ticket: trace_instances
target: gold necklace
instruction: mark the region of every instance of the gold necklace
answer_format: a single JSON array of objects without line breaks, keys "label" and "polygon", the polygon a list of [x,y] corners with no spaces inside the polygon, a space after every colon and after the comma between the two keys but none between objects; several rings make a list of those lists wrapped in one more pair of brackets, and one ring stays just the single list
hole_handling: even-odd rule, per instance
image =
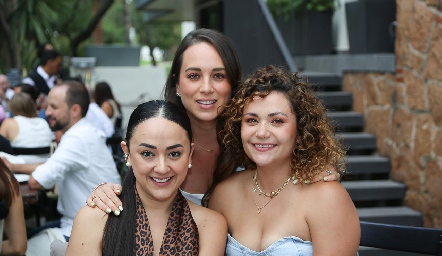
[{"label": "gold necklace", "polygon": [[[258,210],[257,211],[258,214],[260,214],[261,210],[267,206],[274,197],[271,197],[268,202],[264,205],[262,206],[258,206],[258,205],[255,199],[254,194],[253,195],[254,203]],[[256,190],[256,188],[254,188],[253,192],[257,191]]]},{"label": "gold necklace", "polygon": [[194,142],[198,147],[204,150],[209,153],[211,153],[215,150],[211,149],[207,149],[201,146],[195,142]]},{"label": "gold necklace", "polygon": [[258,183],[257,178],[257,170],[255,170],[255,173],[253,177],[254,184],[255,190],[258,189],[260,195],[262,195],[266,197],[274,198],[275,197],[286,187],[290,180],[294,179],[294,177],[292,176],[287,179],[282,186],[277,189],[277,190],[269,192],[271,193],[269,194],[262,191]]}]

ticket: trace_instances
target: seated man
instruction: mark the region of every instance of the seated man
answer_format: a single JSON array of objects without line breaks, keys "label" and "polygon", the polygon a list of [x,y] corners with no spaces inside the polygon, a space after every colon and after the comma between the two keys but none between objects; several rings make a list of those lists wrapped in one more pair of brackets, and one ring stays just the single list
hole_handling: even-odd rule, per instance
[{"label": "seated man", "polygon": [[58,197],[57,210],[62,216],[59,230],[68,242],[70,236],[74,218],[79,209],[85,205],[86,198],[97,184],[105,181],[120,183],[120,177],[117,171],[111,154],[107,148],[103,138],[104,134],[84,119],[88,110],[89,102],[89,96],[85,86],[78,81],[66,81],[56,86],[49,92],[47,114],[49,124],[52,131],[61,131],[63,135],[57,149],[49,159],[43,164],[12,164],[3,159],[10,169],[16,172],[30,174],[29,182],[30,188],[42,188],[49,189],[58,184]]}]

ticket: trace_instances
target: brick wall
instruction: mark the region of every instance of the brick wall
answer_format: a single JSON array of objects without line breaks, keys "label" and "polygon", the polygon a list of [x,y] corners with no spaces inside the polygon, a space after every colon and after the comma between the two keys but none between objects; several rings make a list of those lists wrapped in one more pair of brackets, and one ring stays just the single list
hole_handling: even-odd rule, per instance
[{"label": "brick wall", "polygon": [[407,185],[405,204],[423,213],[425,226],[442,228],[442,10],[442,0],[397,0],[397,23],[395,49],[396,59],[396,73],[371,73],[363,72],[359,73],[351,72],[344,73],[344,90],[352,92],[354,96],[354,110],[364,114],[366,123],[365,131],[377,135],[378,154],[390,157],[392,165],[391,178]]}]

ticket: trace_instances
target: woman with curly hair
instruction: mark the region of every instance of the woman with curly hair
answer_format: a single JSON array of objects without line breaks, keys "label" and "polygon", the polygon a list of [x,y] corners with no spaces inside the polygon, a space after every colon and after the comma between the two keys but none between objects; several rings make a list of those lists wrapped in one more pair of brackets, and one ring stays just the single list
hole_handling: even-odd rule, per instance
[{"label": "woman with curly hair", "polygon": [[247,79],[227,107],[224,115],[226,121],[222,135],[226,149],[235,152],[237,162],[243,163],[244,171],[236,173],[216,187],[209,202],[209,207],[223,214],[227,220],[229,232],[226,255],[356,255],[360,237],[359,219],[356,209],[344,187],[338,182],[311,182],[315,176],[325,169],[344,171],[345,153],[341,143],[334,135],[334,130],[327,117],[325,109],[308,84],[296,74],[292,74],[285,69],[268,66],[256,71],[253,76]]}]

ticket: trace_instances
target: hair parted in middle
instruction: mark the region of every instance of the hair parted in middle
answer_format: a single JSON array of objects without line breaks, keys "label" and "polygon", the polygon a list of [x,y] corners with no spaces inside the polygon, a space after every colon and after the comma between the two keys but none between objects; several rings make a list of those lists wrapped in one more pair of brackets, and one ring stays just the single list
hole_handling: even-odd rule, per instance
[{"label": "hair parted in middle", "polygon": [[[124,209],[119,217],[109,214],[103,235],[103,255],[132,255],[135,247],[136,219],[135,177],[132,167],[126,172],[123,182],[123,190],[120,197],[123,204]],[[130,116],[127,128],[125,141],[128,148],[130,148],[130,141],[137,126],[141,123],[151,118],[161,117],[177,124],[185,130],[190,144],[192,141],[192,135],[190,119],[185,111],[176,104],[162,100],[153,100],[141,104],[134,110]],[[150,129],[158,129],[158,127],[153,127]]]},{"label": "hair parted in middle", "polygon": [[285,68],[281,68],[273,66],[267,66],[257,70],[251,77],[247,79],[227,107],[224,116],[226,120],[225,127],[222,131],[223,141],[227,149],[233,152],[237,162],[242,164],[247,169],[255,169],[256,165],[245,153],[242,143],[241,136],[241,125],[244,109],[248,103],[252,101],[254,96],[265,97],[273,91],[281,93],[286,97],[292,110],[296,117],[298,135],[296,139],[296,145],[293,151],[291,166],[292,175],[304,184],[304,180],[312,180],[316,174],[322,171],[328,166],[332,166],[337,171],[343,173],[345,169],[346,152],[342,145],[342,141],[335,136],[335,130],[327,116],[325,107],[305,79],[297,73],[292,73]]},{"label": "hair parted in middle", "polygon": [[203,29],[198,29],[191,32],[184,37],[177,49],[172,64],[166,83],[164,90],[164,99],[174,103],[184,108],[181,101],[180,97],[176,95],[176,86],[179,81],[180,71],[183,61],[184,52],[191,46],[200,43],[206,43],[214,47],[220,56],[225,67],[227,77],[231,87],[231,94],[233,95],[236,91],[241,81],[241,67],[239,58],[230,40],[223,34],[214,30],[201,28]]}]

